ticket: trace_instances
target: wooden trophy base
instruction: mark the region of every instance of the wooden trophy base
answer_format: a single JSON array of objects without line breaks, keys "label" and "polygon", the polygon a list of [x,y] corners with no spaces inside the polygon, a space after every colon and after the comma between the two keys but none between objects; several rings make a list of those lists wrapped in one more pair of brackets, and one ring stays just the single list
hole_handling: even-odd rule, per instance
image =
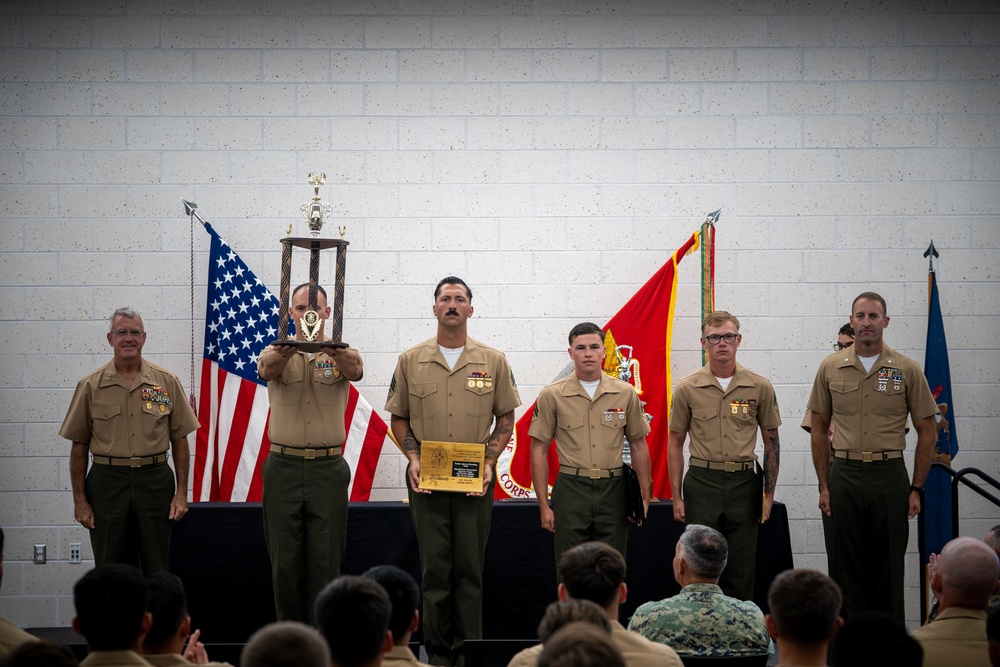
[{"label": "wooden trophy base", "polygon": [[293,339],[288,339],[284,340],[276,340],[269,343],[276,346],[281,345],[286,345],[293,346],[304,352],[315,352],[325,348],[336,348],[345,349],[350,347],[348,343],[343,342],[325,341],[304,341]]}]

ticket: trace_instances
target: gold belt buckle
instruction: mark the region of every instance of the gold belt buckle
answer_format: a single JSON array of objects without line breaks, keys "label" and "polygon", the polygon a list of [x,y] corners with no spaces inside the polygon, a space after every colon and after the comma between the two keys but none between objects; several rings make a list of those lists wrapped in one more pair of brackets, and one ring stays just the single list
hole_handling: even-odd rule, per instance
[{"label": "gold belt buckle", "polygon": [[873,460],[873,452],[869,452],[865,451],[867,452],[862,452],[862,461],[865,462],[872,462]]},{"label": "gold belt buckle", "polygon": [[724,472],[736,472],[736,467],[737,463],[732,461],[728,461],[724,463]]},{"label": "gold belt buckle", "polygon": [[304,459],[311,460],[316,458],[317,449],[313,448],[304,448],[303,452],[304,454]]},{"label": "gold belt buckle", "polygon": [[593,469],[589,469],[589,476],[591,480],[601,479],[603,470],[599,469],[591,468]]},{"label": "gold belt buckle", "polygon": [[141,467],[141,462],[143,457],[130,457],[130,467],[134,468]]}]

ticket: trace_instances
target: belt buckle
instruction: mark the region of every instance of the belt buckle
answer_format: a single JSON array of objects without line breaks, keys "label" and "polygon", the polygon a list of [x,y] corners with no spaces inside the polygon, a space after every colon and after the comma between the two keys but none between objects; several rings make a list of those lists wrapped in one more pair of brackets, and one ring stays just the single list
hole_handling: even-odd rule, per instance
[{"label": "belt buckle", "polygon": [[872,462],[873,460],[873,452],[864,451],[866,452],[862,452],[862,462]]},{"label": "belt buckle", "polygon": [[304,448],[303,452],[305,460],[311,460],[316,458],[316,454],[318,450],[315,448]]},{"label": "belt buckle", "polygon": [[130,465],[129,467],[134,468],[141,467],[141,462],[143,457],[136,457],[132,456],[134,457],[129,457]]},{"label": "belt buckle", "polygon": [[737,463],[732,461],[728,461],[724,463],[724,471],[732,473],[732,472],[736,472]]},{"label": "belt buckle", "polygon": [[598,468],[590,468],[589,471],[589,479],[594,480],[600,479],[604,476],[602,474],[603,470]]}]

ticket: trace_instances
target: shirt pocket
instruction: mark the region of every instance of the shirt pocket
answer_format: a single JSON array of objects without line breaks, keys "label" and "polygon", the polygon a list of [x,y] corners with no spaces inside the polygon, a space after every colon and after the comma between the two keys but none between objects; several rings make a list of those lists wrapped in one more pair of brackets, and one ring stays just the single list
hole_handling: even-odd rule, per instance
[{"label": "shirt pocket", "polygon": [[293,367],[290,362],[282,373],[279,379],[283,387],[277,392],[278,396],[278,403],[282,405],[298,405],[301,401],[302,397],[303,377],[303,372],[301,368],[297,366]]},{"label": "shirt pocket", "polygon": [[717,407],[708,407],[706,408],[692,408],[691,425],[692,435],[701,442],[715,441],[719,436],[719,411]]},{"label": "shirt pocket", "polygon": [[116,404],[114,405],[103,405],[98,404],[92,406],[91,412],[92,416],[92,439],[101,445],[108,446],[117,440],[119,436],[119,425],[122,421],[118,418],[121,414],[121,406]]},{"label": "shirt pocket", "polygon": [[492,414],[492,410],[494,401],[494,391],[493,387],[466,386],[465,394],[466,414],[470,416],[480,417]]},{"label": "shirt pocket", "polygon": [[829,386],[832,404],[833,414],[843,415],[848,416],[857,414],[858,408],[860,384],[858,380],[835,379],[830,381]]},{"label": "shirt pocket", "polygon": [[437,384],[412,384],[408,386],[409,408],[410,420],[427,419],[434,418],[436,412],[437,388]]},{"label": "shirt pocket", "polygon": [[169,421],[172,410],[171,404],[156,402],[144,402],[142,409],[142,420],[143,432],[145,437],[149,443],[158,443],[169,438]]},{"label": "shirt pocket", "polygon": [[605,450],[614,451],[621,449],[624,441],[624,430],[627,420],[618,416],[626,413],[621,413],[612,413],[609,420],[602,412],[600,422],[602,427],[601,431],[602,437],[602,443]]},{"label": "shirt pocket", "polygon": [[[345,380],[343,374],[335,375],[331,369],[317,369],[320,375],[315,380],[315,388],[316,400],[320,405],[329,406],[333,406],[337,404],[340,393],[336,385]],[[331,370],[331,376],[327,377],[325,374],[326,370]]]}]

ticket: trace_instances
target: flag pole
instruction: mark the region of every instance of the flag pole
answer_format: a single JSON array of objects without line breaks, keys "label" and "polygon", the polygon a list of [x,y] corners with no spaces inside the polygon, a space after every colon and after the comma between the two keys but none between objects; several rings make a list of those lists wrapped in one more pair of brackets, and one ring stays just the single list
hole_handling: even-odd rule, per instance
[{"label": "flag pole", "polygon": [[[196,361],[195,350],[194,282],[194,244],[193,225],[191,225],[189,238],[190,258],[189,276],[190,292],[191,350],[191,369],[189,389],[189,403],[197,416],[197,401],[195,395],[195,365]],[[188,201],[181,198],[185,208],[185,213],[192,219],[197,218],[204,226],[207,222],[196,212],[197,204]]]},{"label": "flag pole", "polygon": [[[723,208],[707,214],[700,231],[701,241],[701,322],[715,309],[714,302],[714,280],[715,258],[715,247],[714,243],[715,225],[719,218]],[[707,352],[703,347],[702,352],[702,366],[707,362]]]}]

